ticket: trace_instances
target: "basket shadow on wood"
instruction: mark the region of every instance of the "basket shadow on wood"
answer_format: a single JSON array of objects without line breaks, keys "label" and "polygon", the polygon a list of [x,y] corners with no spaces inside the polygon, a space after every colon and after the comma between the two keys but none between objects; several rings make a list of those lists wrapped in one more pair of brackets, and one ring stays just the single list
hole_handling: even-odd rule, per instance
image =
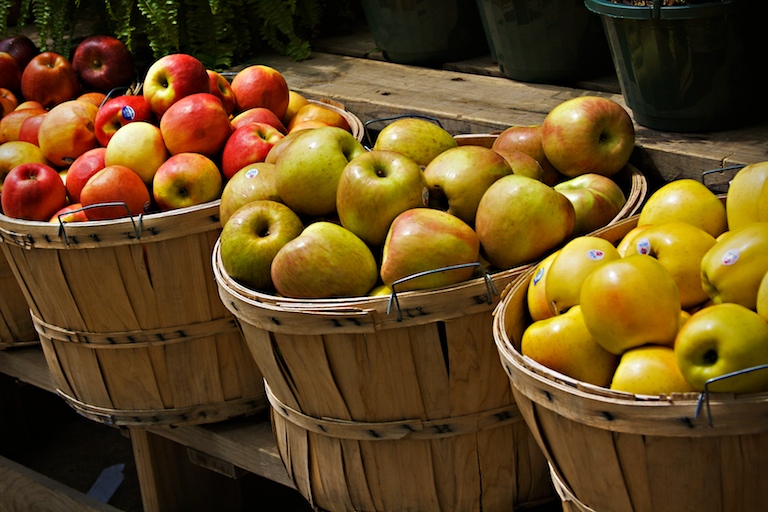
[{"label": "basket shadow on wood", "polygon": [[67,224],[61,233],[57,224],[27,221],[0,216],[0,234],[3,250],[26,297],[55,386],[63,399],[83,416],[98,422],[120,425],[181,425],[212,422],[267,409],[262,375],[250,355],[234,318],[219,301],[210,265],[212,250],[221,230],[218,215],[219,201],[203,205],[125,219]]},{"label": "basket shadow on wood", "polygon": [[[519,349],[522,332],[531,321],[527,313],[526,290],[533,273],[527,270],[512,284],[494,313],[494,338],[520,410],[551,465],[555,484],[568,509],[583,512],[677,512],[685,510],[728,512],[763,509],[768,498],[765,476],[768,458],[768,424],[764,421],[768,408],[768,393],[740,395],[709,394],[709,416],[706,407],[699,411],[699,393],[689,393],[666,396],[647,396],[613,391],[569,378],[521,355]],[[593,233],[615,243],[638,224],[636,215]]]}]

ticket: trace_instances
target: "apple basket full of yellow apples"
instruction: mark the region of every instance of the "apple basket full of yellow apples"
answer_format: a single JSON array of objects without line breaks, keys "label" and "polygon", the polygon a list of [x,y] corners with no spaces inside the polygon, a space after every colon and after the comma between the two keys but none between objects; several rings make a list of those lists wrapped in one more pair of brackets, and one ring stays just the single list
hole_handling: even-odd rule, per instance
[{"label": "apple basket full of yellow apples", "polygon": [[731,181],[727,195],[717,196],[698,180],[682,179],[665,184],[650,196],[639,214],[570,242],[513,281],[494,312],[493,331],[500,358],[510,381],[517,404],[549,462],[558,493],[571,510],[609,512],[737,511],[763,509],[768,495],[763,474],[768,470],[768,422],[768,257],[768,221],[759,192],[768,177],[768,161],[742,167]]}]

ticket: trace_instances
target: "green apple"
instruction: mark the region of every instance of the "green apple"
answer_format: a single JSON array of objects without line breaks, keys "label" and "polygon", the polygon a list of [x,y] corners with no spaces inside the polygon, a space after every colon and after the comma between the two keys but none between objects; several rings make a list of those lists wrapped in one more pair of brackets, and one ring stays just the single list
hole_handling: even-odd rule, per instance
[{"label": "green apple", "polygon": [[701,268],[703,257],[715,244],[716,240],[713,236],[702,229],[689,223],[680,221],[672,221],[663,223],[649,225],[627,240],[627,254],[646,254],[655,258],[669,270],[678,286],[682,308],[686,309],[699,305],[706,301],[709,297],[702,285],[701,276]]},{"label": "green apple", "polygon": [[526,295],[528,312],[534,322],[555,316],[547,300],[546,287],[548,272],[552,262],[558,254],[560,250],[555,250],[544,258],[536,265],[531,279],[528,284]]},{"label": "green apple", "polygon": [[764,319],[768,322],[768,270],[763,277],[759,285],[758,290],[756,302],[756,312]]},{"label": "green apple", "polygon": [[446,150],[457,146],[458,144],[451,134],[439,125],[429,120],[416,117],[406,117],[396,119],[381,130],[376,138],[373,149],[397,151],[408,156],[423,168],[436,156]]},{"label": "green apple", "polygon": [[558,251],[558,255],[551,264],[547,273],[545,292],[547,302],[553,315],[558,315],[567,311],[572,307],[579,304],[581,287],[584,280],[591,272],[610,261],[616,260],[621,257],[613,244],[605,238],[583,235],[569,241]]},{"label": "green apple", "polygon": [[565,176],[555,169],[546,157],[541,142],[541,124],[537,125],[527,125],[511,126],[503,130],[493,141],[491,148],[502,153],[508,150],[515,150],[520,151],[534,158],[541,165],[543,172],[542,182],[552,186],[563,180]]},{"label": "green apple", "polygon": [[489,263],[499,269],[507,269],[536,261],[566,241],[572,234],[575,221],[575,214],[573,206],[569,200],[550,186],[530,177],[511,174],[497,180],[489,187],[479,203],[475,221],[475,229],[481,242],[482,248]]},{"label": "green apple", "polygon": [[591,272],[584,280],[581,287],[580,303],[587,327],[598,342],[611,353],[620,354],[632,348],[647,344],[670,344],[679,330],[681,305],[677,286],[670,272],[657,260],[647,255],[635,254],[605,263]]},{"label": "green apple", "polygon": [[534,158],[522,151],[510,148],[500,148],[492,150],[504,158],[514,174],[523,175],[536,179],[540,181],[544,181],[544,170],[540,163]]},{"label": "green apple", "polygon": [[282,202],[276,189],[276,165],[264,162],[258,162],[247,165],[234,174],[226,183],[221,193],[221,199],[219,209],[220,223],[224,226],[233,213],[242,206],[254,200],[268,200]]},{"label": "green apple", "polygon": [[608,224],[617,216],[626,203],[626,198],[620,186],[611,178],[595,173],[588,173],[566,180],[555,185],[554,189],[566,196],[573,204],[576,217],[576,223],[574,229],[574,235],[580,235],[589,233]]},{"label": "green apple", "polygon": [[638,221],[638,226],[673,221],[684,221],[699,227],[716,238],[728,228],[725,206],[716,194],[699,181],[687,178],[670,181],[663,185],[650,195],[640,210]]},{"label": "green apple", "polygon": [[246,286],[256,290],[269,291],[273,289],[270,271],[273,260],[280,249],[287,243],[301,234],[304,226],[298,216],[284,204],[268,200],[256,200],[246,204],[234,212],[222,229],[220,236],[220,255],[222,266],[229,276]]},{"label": "green apple", "polygon": [[306,226],[299,236],[285,244],[275,256],[271,269],[272,280],[278,293],[286,297],[303,298],[351,297],[367,295],[376,285],[378,280],[377,263],[369,247],[355,234],[338,224],[326,221],[317,221]]},{"label": "green apple", "polygon": [[363,145],[349,132],[341,128],[327,126],[303,131],[287,145],[276,161],[277,172],[276,181],[277,191],[283,202],[300,215],[317,216],[333,215],[336,211],[336,198],[338,183],[343,170],[352,159],[366,151]]},{"label": "green apple", "polygon": [[752,310],[756,309],[758,288],[763,277],[768,269],[768,222],[755,222],[729,231],[718,237],[716,243],[703,256],[701,264],[701,280],[703,288],[714,303],[730,302],[739,304]]},{"label": "green apple", "polygon": [[768,161],[748,165],[739,170],[734,176],[730,182],[726,198],[726,210],[728,226],[731,231],[751,222],[768,221]]},{"label": "green apple", "polygon": [[686,381],[678,365],[675,352],[672,347],[664,345],[647,345],[626,350],[621,357],[610,384],[610,389],[642,395],[655,395],[690,392],[694,391],[693,387]]},{"label": "green apple", "polygon": [[618,103],[608,98],[589,95],[569,99],[552,108],[547,114],[541,125],[541,144],[547,158],[559,172],[571,178],[582,174],[595,173],[610,177],[620,171],[628,162],[635,146],[635,132],[632,120],[627,111]]},{"label": "green apple", "polygon": [[[698,391],[703,391],[708,380],[752,367],[768,364],[768,323],[755,312],[738,304],[730,303],[714,304],[695,312],[680,330],[675,342],[675,352],[678,364],[686,380]],[[744,393],[763,391],[768,387],[768,370],[757,370],[737,376],[722,379],[708,386],[709,390],[715,392]]]},{"label": "green apple", "polygon": [[426,206],[428,201],[428,191],[425,177],[419,165],[407,156],[393,151],[373,150],[361,154],[351,160],[343,170],[337,190],[337,211],[341,225],[354,233],[372,247],[379,247],[383,245],[391,224],[397,215],[409,209]]},{"label": "green apple", "polygon": [[489,148],[475,145],[462,145],[447,150],[439,154],[425,167],[423,172],[429,189],[429,206],[446,211],[458,217],[473,227],[478,204],[481,198],[490,185],[500,178],[512,173],[511,167],[501,155]]},{"label": "green apple", "polygon": [[[380,273],[383,283],[392,288],[395,281],[417,274],[456,265],[467,265],[478,262],[480,242],[474,230],[462,220],[444,211],[430,208],[417,208],[403,212],[395,218],[388,232],[383,249]],[[430,273],[395,285],[396,291],[427,289],[445,286],[470,279],[476,268],[469,266],[464,268]]]},{"label": "green apple", "polygon": [[534,322],[525,329],[522,336],[520,349],[523,356],[527,356],[553,370],[575,379],[599,386],[608,387],[620,357],[605,350],[594,338],[586,328],[580,306],[576,305],[563,314]]}]

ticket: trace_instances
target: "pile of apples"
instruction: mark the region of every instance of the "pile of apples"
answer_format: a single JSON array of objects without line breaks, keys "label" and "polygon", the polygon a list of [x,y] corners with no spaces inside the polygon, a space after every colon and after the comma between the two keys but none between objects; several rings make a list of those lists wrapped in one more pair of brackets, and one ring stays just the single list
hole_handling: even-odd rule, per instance
[{"label": "pile of apples", "polygon": [[247,164],[263,161],[274,144],[291,133],[320,126],[334,126],[349,133],[352,129],[342,113],[290,90],[282,74],[271,67],[253,64],[235,72],[231,82],[222,74],[204,67],[196,57],[183,53],[167,55],[153,62],[137,86],[132,55],[122,41],[110,36],[94,35],[77,44],[71,60],[52,52],[39,52],[30,39],[18,35],[3,41],[0,53],[0,96],[2,107],[0,122],[0,198],[4,216],[42,222],[76,222],[110,219],[200,205],[220,199],[225,182]]},{"label": "pile of apples", "polygon": [[705,391],[739,393],[768,391],[768,339],[768,161],[743,166],[732,179],[724,201],[700,182],[689,178],[669,182],[654,192],[640,210],[635,227],[617,241],[592,235],[578,236],[540,261],[526,290],[528,311],[532,320],[522,335],[520,353],[556,371],[583,382],[640,395],[661,395]]},{"label": "pile of apples", "polygon": [[634,145],[634,126],[625,109],[611,99],[586,95],[565,101],[551,110],[540,125],[507,127],[491,145],[463,144],[434,121],[410,115],[393,120],[380,131],[370,149],[343,130],[327,126],[305,131],[276,143],[267,162],[239,171],[226,183],[221,200],[220,262],[225,273],[242,284],[257,291],[295,298],[355,297],[449,286],[481,275],[481,271],[497,272],[535,262],[571,238],[611,222],[627,201],[613,176],[626,166]]}]

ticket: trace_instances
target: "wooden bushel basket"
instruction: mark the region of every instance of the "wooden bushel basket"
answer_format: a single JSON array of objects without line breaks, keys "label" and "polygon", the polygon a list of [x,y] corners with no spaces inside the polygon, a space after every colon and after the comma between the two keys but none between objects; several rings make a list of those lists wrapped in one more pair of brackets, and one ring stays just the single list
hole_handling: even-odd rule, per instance
[{"label": "wooden bushel basket", "polygon": [[39,339],[34,327],[27,303],[8,262],[4,254],[0,253],[0,350],[23,346],[35,345],[39,344]]},{"label": "wooden bushel basket", "polygon": [[390,296],[305,300],[288,299],[256,292],[240,285],[223,272],[218,245],[214,249],[213,264],[221,300],[237,317],[252,354],[264,374],[272,414],[273,430],[282,460],[298,490],[315,507],[322,510],[417,511],[511,511],[519,505],[556,500],[546,461],[520,416],[492,340],[491,311],[499,299],[493,288],[507,285],[522,269],[509,271],[432,291],[398,293],[398,306],[388,311]]},{"label": "wooden bushel basket", "polygon": [[[750,510],[764,510],[768,501],[768,393],[738,395],[710,393],[706,396],[695,393],[649,396],[613,391],[569,378],[521,355],[519,346],[523,331],[531,321],[527,311],[526,290],[533,273],[529,270],[522,274],[509,288],[494,312],[493,332],[502,363],[509,377],[517,404],[539,445],[550,463],[555,476],[553,480],[567,510],[582,512],[740,512]],[[635,216],[594,233],[616,243],[638,223]]]},{"label": "wooden bushel basket", "polygon": [[219,299],[210,264],[212,251],[221,229],[218,216],[219,200],[199,206],[115,220],[74,223],[63,225],[14,219],[0,215],[0,234],[3,250],[25,294],[53,381],[61,397],[83,416],[102,423],[135,426],[208,423],[268,409],[262,375],[251,357],[235,320]]}]

